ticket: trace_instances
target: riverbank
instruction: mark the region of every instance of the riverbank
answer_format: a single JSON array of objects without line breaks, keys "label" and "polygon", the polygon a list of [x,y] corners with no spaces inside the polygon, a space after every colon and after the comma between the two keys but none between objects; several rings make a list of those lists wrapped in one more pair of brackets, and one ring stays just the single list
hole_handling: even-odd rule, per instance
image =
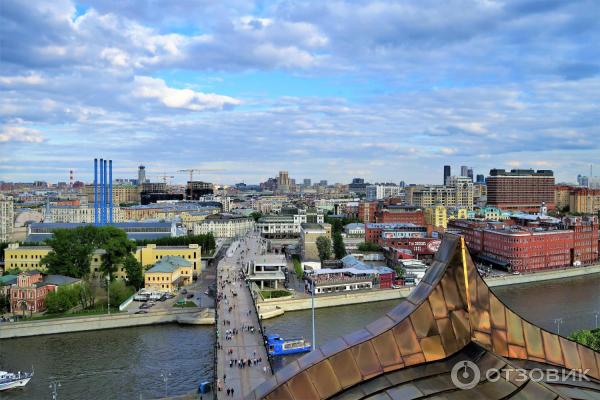
[{"label": "riverbank", "polygon": [[[395,289],[387,289],[341,293],[326,295],[319,295],[315,297],[315,308],[332,307],[400,299],[407,297],[414,286]],[[527,274],[511,275],[505,275],[500,277],[484,278],[489,287],[495,287],[570,278],[587,275],[600,274],[600,263],[590,266],[546,271]],[[312,308],[312,297],[302,295],[302,297],[275,299],[267,299],[257,302],[261,318],[265,320],[283,315],[287,311],[298,311]]]},{"label": "riverbank", "polygon": [[122,313],[109,315],[65,318],[61,318],[0,324],[0,339],[5,339],[32,336],[88,331],[122,328],[150,325],[172,323],[203,325],[214,325],[214,310],[210,309],[199,310],[188,308],[174,310],[153,312],[145,314]]},{"label": "riverbank", "polygon": [[569,278],[580,276],[591,275],[600,273],[600,263],[583,267],[573,267],[525,274],[513,275],[506,275],[498,277],[494,277],[484,278],[489,287],[507,286],[509,285],[536,282],[540,282],[550,280]]}]

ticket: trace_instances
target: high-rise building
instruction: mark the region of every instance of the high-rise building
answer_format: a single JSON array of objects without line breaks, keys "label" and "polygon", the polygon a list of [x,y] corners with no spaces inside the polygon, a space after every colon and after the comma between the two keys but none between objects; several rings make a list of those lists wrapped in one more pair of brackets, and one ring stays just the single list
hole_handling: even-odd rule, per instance
[{"label": "high-rise building", "polygon": [[454,189],[455,200],[454,207],[464,207],[470,210],[473,209],[473,203],[474,191],[472,179],[468,177],[463,176],[459,177],[455,176],[452,176],[448,178],[447,186]]},{"label": "high-rise building", "polygon": [[144,165],[140,165],[138,168],[138,185],[140,186],[145,183],[146,183],[146,178],[145,167]]},{"label": "high-rise building", "polygon": [[328,181],[326,180],[321,180],[319,183],[320,186],[328,186]]},{"label": "high-rise building", "polygon": [[533,212],[537,212],[543,202],[549,210],[555,209],[554,196],[554,191],[555,179],[552,170],[532,170],[514,169],[507,173],[504,169],[491,169],[490,175],[487,179],[487,199],[488,205],[505,210],[517,210]]},{"label": "high-rise building", "polygon": [[303,183],[304,186],[306,187],[310,187],[311,185],[311,179],[309,178],[304,178]]},{"label": "high-rise building", "polygon": [[14,202],[12,196],[7,196],[0,194],[0,242],[8,242],[9,239],[13,232],[14,224]]},{"label": "high-rise building", "polygon": [[365,182],[363,178],[353,178],[352,182],[348,185],[348,191],[360,196],[361,195],[366,195],[366,189],[367,185]]},{"label": "high-rise building", "polygon": [[481,184],[485,184],[485,178],[484,174],[477,174],[476,177],[476,183]]},{"label": "high-rise building", "polygon": [[470,178],[473,183],[474,174],[473,176],[473,168],[469,167],[467,170],[467,174],[466,176]]},{"label": "high-rise building", "polygon": [[378,184],[374,185],[370,185],[366,186],[366,197],[367,201],[379,200],[384,199],[390,197],[395,197],[399,195],[401,190],[400,186],[396,185],[384,184]]},{"label": "high-rise building", "polygon": [[282,192],[288,192],[290,188],[290,182],[289,178],[288,171],[279,171],[279,176],[277,182],[278,186],[278,190]]},{"label": "high-rise building", "polygon": [[188,181],[186,187],[186,199],[193,200],[199,200],[202,196],[211,195],[213,194],[213,187],[212,183],[205,182],[201,181]]},{"label": "high-rise building", "polygon": [[451,166],[449,165],[445,165],[444,168],[443,176],[443,180],[442,184],[445,185],[447,180],[447,178],[451,176]]},{"label": "high-rise building", "polygon": [[568,206],[571,213],[594,214],[600,212],[600,189],[576,188],[571,188],[568,198],[569,199]]},{"label": "high-rise building", "polygon": [[460,176],[467,177],[468,175],[468,171],[469,167],[467,166],[461,166],[461,172]]}]

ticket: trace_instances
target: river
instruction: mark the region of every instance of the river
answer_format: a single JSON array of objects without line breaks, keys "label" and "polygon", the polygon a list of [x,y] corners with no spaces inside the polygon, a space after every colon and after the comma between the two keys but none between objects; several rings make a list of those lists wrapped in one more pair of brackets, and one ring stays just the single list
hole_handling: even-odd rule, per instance
[{"label": "river", "polygon": [[[595,326],[594,312],[600,312],[600,274],[559,280],[539,282],[492,288],[493,292],[508,305],[525,318],[538,325],[553,332],[557,330],[555,319],[562,319],[559,332],[564,335],[578,329],[589,329]],[[362,327],[395,306],[399,302],[394,300],[374,303],[344,306],[316,310],[316,344],[322,343]],[[303,336],[310,341],[311,335],[311,310],[288,312],[281,317],[265,321],[266,332],[276,333],[284,337]],[[277,357],[274,366],[276,370],[298,356]]]},{"label": "river", "polygon": [[149,326],[13,339],[0,341],[0,366],[14,371],[35,369],[35,376],[24,389],[1,393],[0,399],[52,399],[49,383],[55,380],[61,383],[58,393],[59,400],[92,399],[147,399],[165,396],[165,383],[161,377],[161,373],[168,376],[168,395],[194,392],[201,381],[212,379],[214,336],[212,327],[184,327],[174,324]]},{"label": "river", "polygon": [[[1,399],[52,399],[48,384],[53,380],[60,381],[59,399],[73,400],[86,399],[144,399],[160,397],[165,394],[165,386],[160,373],[171,373],[168,383],[168,395],[184,394],[195,391],[199,382],[211,379],[213,364],[213,330],[207,327],[184,327],[173,324],[5,340],[0,342],[0,367],[12,370],[30,370],[34,365],[36,376],[25,389],[1,394]],[[493,288],[495,293],[524,317],[549,330],[556,331],[555,319],[562,318],[561,333],[566,335],[576,329],[593,328],[595,323],[594,312],[600,311],[600,274],[590,276]],[[360,328],[396,305],[397,300],[316,310],[316,330],[317,344]],[[285,337],[300,336],[311,338],[311,311],[287,312],[281,317],[265,321],[267,332],[275,332]],[[279,358],[276,364],[276,369],[289,362],[290,358]]]}]

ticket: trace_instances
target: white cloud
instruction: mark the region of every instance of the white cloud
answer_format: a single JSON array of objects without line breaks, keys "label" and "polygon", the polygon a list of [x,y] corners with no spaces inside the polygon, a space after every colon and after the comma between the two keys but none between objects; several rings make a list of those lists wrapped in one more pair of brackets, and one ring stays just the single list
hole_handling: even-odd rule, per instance
[{"label": "white cloud", "polygon": [[19,142],[36,143],[40,143],[45,141],[40,131],[23,126],[17,125],[6,125],[0,128],[0,142]]},{"label": "white cloud", "polygon": [[196,92],[190,89],[177,89],[169,87],[163,80],[146,76],[136,76],[134,80],[135,84],[133,95],[137,97],[146,98],[157,99],[169,108],[174,108],[185,109],[195,111],[223,109],[239,105],[241,101],[232,97],[209,93]]},{"label": "white cloud", "polygon": [[0,84],[9,86],[18,85],[39,85],[45,82],[41,75],[37,73],[32,73],[28,75],[10,76],[0,76]]}]

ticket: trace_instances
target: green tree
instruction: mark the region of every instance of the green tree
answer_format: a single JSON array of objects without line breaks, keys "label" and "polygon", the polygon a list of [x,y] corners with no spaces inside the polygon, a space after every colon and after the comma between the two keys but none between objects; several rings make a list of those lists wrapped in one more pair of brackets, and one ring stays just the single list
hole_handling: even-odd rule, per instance
[{"label": "green tree", "polygon": [[363,242],[358,245],[358,250],[364,252],[372,252],[379,251],[382,249],[381,248],[378,244],[370,242]]},{"label": "green tree", "polygon": [[110,283],[110,304],[114,307],[116,307],[122,303],[134,293],[134,289],[126,285],[124,281],[120,279],[116,279]]},{"label": "green tree", "polygon": [[340,259],[344,257],[347,253],[346,252],[345,246],[341,232],[337,232],[333,234],[333,249],[335,256],[336,259]]},{"label": "green tree", "polygon": [[319,255],[321,262],[325,260],[329,260],[331,257],[331,248],[332,246],[331,241],[328,237],[324,236],[319,236],[316,241],[316,244]]},{"label": "green tree", "polygon": [[293,255],[292,258],[295,273],[298,278],[299,279],[303,279],[304,275],[304,272],[302,267],[301,262],[298,256],[297,255]]},{"label": "green tree", "polygon": [[95,304],[95,289],[90,279],[86,279],[80,283],[78,293],[78,299],[79,303],[83,309],[93,308]]},{"label": "green tree", "polygon": [[144,283],[144,272],[142,264],[130,253],[124,260],[123,265],[127,274],[127,283],[132,286],[137,290],[143,287]]},{"label": "green tree", "polygon": [[75,286],[71,286],[59,287],[57,290],[50,292],[46,295],[45,302],[46,308],[48,313],[64,313],[68,311],[74,307],[78,304],[78,293],[79,289],[77,285]]},{"label": "green tree", "polygon": [[53,237],[45,241],[53,249],[46,256],[42,258],[41,263],[45,265],[49,273],[54,274],[58,274],[81,278],[89,273],[92,253],[94,249],[94,245],[92,241],[87,239],[88,229],[77,228],[75,229],[58,229],[53,232]]},{"label": "green tree", "polygon": [[261,218],[263,214],[261,212],[255,211],[256,212],[252,212],[250,215],[257,223],[260,218]]},{"label": "green tree", "polygon": [[572,333],[569,338],[579,343],[589,347],[596,351],[600,351],[600,327],[599,329],[587,330],[578,330]]},{"label": "green tree", "polygon": [[119,234],[109,237],[101,247],[106,252],[102,257],[102,271],[103,275],[113,276],[117,269],[119,264],[123,263],[126,257],[132,253],[135,249],[135,245],[134,242],[128,240],[125,231],[120,230]]},{"label": "green tree", "polygon": [[89,274],[91,258],[95,249],[104,249],[102,268],[104,274],[112,274],[115,270],[118,263],[122,261],[124,257],[135,249],[135,243],[127,239],[127,234],[122,230],[111,226],[101,227],[96,227],[91,224],[73,229],[58,229],[53,232],[53,237],[47,240],[47,244],[52,247],[52,251],[47,254],[41,261],[47,268],[49,273],[59,274],[81,278],[85,277]]},{"label": "green tree", "polygon": [[5,250],[8,246],[8,242],[0,242],[0,261],[3,261],[4,259],[4,254]]},{"label": "green tree", "polygon": [[0,295],[0,313],[3,313],[9,311],[10,301],[7,295],[1,294]]}]

